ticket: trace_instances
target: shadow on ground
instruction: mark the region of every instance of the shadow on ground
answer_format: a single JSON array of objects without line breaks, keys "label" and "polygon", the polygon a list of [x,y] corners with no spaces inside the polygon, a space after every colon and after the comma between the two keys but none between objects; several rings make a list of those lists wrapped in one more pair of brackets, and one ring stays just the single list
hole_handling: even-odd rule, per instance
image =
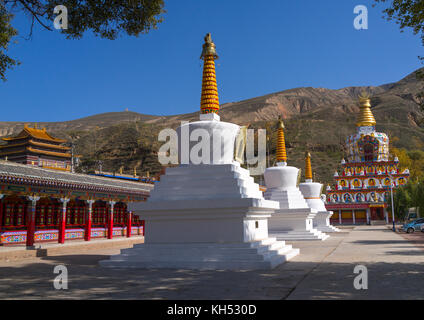
[{"label": "shadow on ground", "polygon": [[[67,255],[41,258],[39,262],[4,267],[0,269],[2,276],[0,280],[0,299],[180,299],[184,300],[213,299],[331,299],[424,299],[424,268],[423,264],[405,263],[363,263],[368,268],[369,290],[359,291],[354,289],[353,282],[356,275],[352,272],[357,264],[329,263],[321,263],[317,269],[317,263],[293,261],[270,271],[203,271],[140,269],[113,269],[103,268],[98,265],[99,260],[108,259],[107,255]],[[53,281],[57,275],[53,273],[54,267],[59,264],[66,265],[68,269],[69,283],[69,290],[54,290]]]}]

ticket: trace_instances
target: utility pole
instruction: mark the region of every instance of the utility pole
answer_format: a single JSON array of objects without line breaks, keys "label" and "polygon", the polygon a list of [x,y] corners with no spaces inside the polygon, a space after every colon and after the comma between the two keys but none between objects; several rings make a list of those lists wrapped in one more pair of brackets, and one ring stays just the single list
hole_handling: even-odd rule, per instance
[{"label": "utility pole", "polygon": [[396,232],[395,224],[394,211],[394,207],[393,190],[393,180],[394,182],[392,175],[390,174],[388,174],[391,180],[391,186],[390,184],[391,194],[391,202],[392,216],[393,228],[393,232]]}]

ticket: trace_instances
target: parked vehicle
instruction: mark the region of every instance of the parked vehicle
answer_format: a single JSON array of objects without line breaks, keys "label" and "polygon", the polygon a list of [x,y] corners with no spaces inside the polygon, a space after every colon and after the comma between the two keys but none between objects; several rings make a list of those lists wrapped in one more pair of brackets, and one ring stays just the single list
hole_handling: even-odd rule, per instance
[{"label": "parked vehicle", "polygon": [[416,231],[423,231],[424,229],[424,220],[423,218],[419,218],[421,219],[418,219],[408,223],[405,223],[402,228],[405,231],[408,233],[413,233]]},{"label": "parked vehicle", "polygon": [[410,208],[407,213],[405,217],[405,221],[406,223],[411,222],[415,220],[420,218],[424,218],[420,213],[419,210],[419,208]]}]

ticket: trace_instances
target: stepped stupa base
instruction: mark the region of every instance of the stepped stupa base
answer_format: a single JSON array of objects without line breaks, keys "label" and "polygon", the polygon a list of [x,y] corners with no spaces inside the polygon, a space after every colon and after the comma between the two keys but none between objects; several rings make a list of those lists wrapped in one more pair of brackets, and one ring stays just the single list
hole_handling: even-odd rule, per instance
[{"label": "stepped stupa base", "polygon": [[252,270],[271,269],[299,254],[299,250],[291,247],[284,242],[268,236],[268,220],[273,212],[279,207],[278,202],[264,200],[258,186],[249,175],[249,171],[241,167],[239,163],[234,162],[230,164],[214,165],[192,165],[168,168],[146,203],[134,204],[131,209],[144,220],[146,229],[145,244],[138,245],[133,248],[122,250],[120,254],[100,262],[101,266],[116,268],[151,268],[209,270]]},{"label": "stepped stupa base", "polygon": [[134,248],[122,250],[120,255],[112,256],[110,260],[102,261],[99,264],[104,267],[117,268],[129,268],[148,269],[152,268],[163,269],[211,270],[262,270],[272,269],[298,255],[300,249],[293,249],[291,245],[286,245],[284,241],[278,241],[274,238],[269,238],[265,240],[242,243],[228,243],[224,244],[216,243],[184,243],[154,244],[141,244],[134,246]]},{"label": "stepped stupa base", "polygon": [[313,223],[313,227],[318,230],[322,232],[326,232],[331,233],[340,232],[340,229],[339,229],[335,227],[330,224],[330,218],[333,214],[333,212],[329,211],[322,211],[317,213],[314,219]]},{"label": "stepped stupa base", "polygon": [[313,219],[316,215],[316,211],[308,208],[302,209],[281,209],[276,211],[269,220],[269,233],[270,237],[274,237],[281,241],[301,241],[314,240],[323,241],[329,238],[329,236],[321,231],[313,228]]}]

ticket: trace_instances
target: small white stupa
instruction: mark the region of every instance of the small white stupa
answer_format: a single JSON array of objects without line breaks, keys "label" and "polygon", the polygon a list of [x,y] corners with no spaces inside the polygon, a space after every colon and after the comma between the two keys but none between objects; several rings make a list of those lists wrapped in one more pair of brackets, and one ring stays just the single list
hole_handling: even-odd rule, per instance
[{"label": "small white stupa", "polygon": [[269,232],[270,236],[275,237],[279,240],[325,240],[329,236],[318,230],[313,228],[313,220],[318,211],[309,207],[297,185],[299,172],[298,168],[287,166],[287,157],[285,145],[284,130],[284,124],[280,118],[278,131],[277,152],[277,166],[266,169],[264,176],[267,190],[264,194],[265,199],[279,201],[280,205],[280,209],[275,211],[269,221]]},{"label": "small white stupa", "polygon": [[[202,56],[204,63],[200,121],[182,125],[178,130],[180,167],[168,168],[155,187],[146,203],[135,204],[128,208],[145,220],[145,243],[134,246],[134,248],[122,250],[120,255],[112,256],[110,260],[101,261],[101,266],[129,268],[214,269],[239,270],[266,269],[273,268],[299,254],[299,250],[268,236],[268,220],[273,212],[279,207],[278,202],[265,200],[259,188],[247,170],[242,168],[239,163],[234,161],[234,146],[236,137],[240,129],[236,124],[221,122],[217,113],[219,106],[214,60],[218,58],[210,34],[205,39]],[[209,141],[205,149],[204,145],[205,139]],[[201,135],[201,143],[197,141]]]},{"label": "small white stupa", "polygon": [[312,167],[311,162],[311,156],[309,152],[307,152],[305,158],[305,182],[300,184],[299,183],[299,188],[303,195],[309,207],[318,211],[313,221],[313,227],[320,231],[325,232],[338,232],[341,231],[330,224],[330,218],[333,214],[332,210],[328,212],[322,199],[321,193],[323,186],[322,184],[313,181]]}]

